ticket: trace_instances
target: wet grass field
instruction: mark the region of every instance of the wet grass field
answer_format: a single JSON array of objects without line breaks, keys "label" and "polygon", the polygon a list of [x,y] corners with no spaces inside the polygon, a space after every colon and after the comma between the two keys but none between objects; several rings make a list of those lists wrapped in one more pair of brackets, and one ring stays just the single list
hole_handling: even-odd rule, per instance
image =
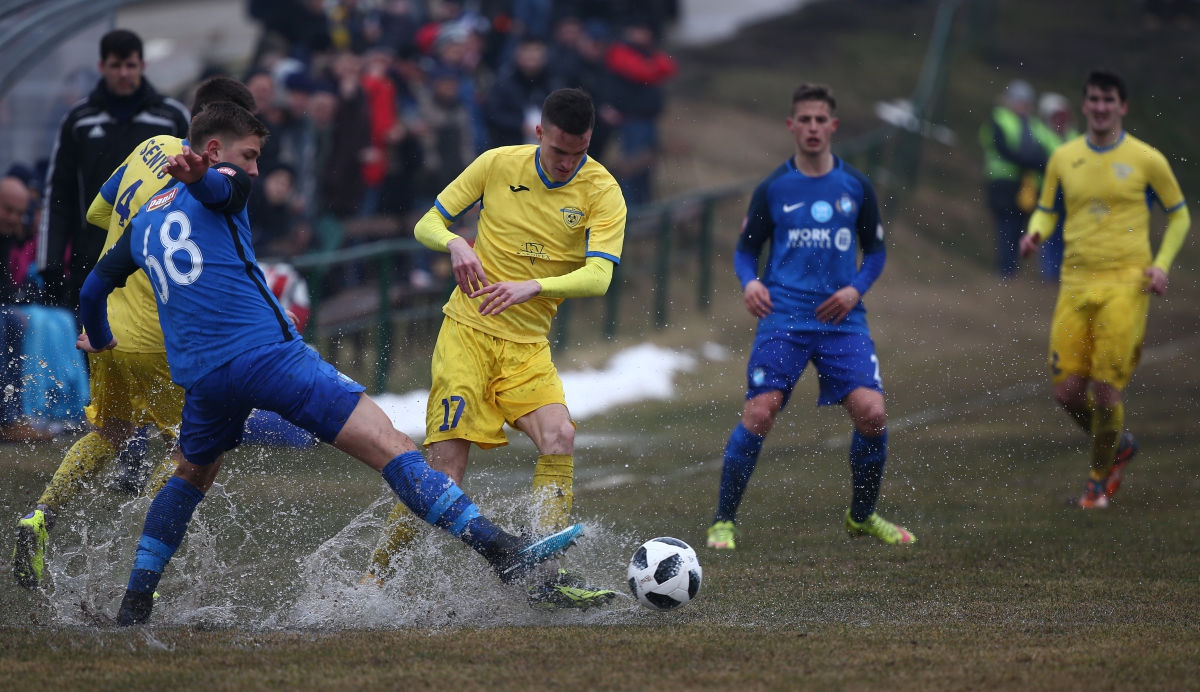
[{"label": "wet grass field", "polygon": [[[956,291],[922,278],[900,254],[890,283],[870,304],[888,391],[892,439],[880,513],[912,529],[919,541],[905,550],[846,537],[839,526],[849,495],[845,415],[840,409],[815,409],[816,381],[806,376],[767,444],[743,505],[738,551],[718,554],[701,546],[715,500],[721,447],[740,409],[749,326],[728,291],[714,309],[720,320],[684,315],[675,327],[652,335],[658,344],[697,352],[698,366],[678,379],[672,401],[630,405],[580,424],[576,512],[590,533],[563,561],[597,584],[622,591],[627,558],[640,542],[659,535],[680,537],[699,549],[705,580],[697,601],[676,613],[649,613],[624,596],[605,609],[547,614],[528,609],[519,588],[500,586],[468,549],[428,530],[400,561],[399,575],[382,589],[358,584],[390,502],[378,475],[326,448],[306,451],[248,448],[234,452],[163,581],[152,627],[120,632],[105,625],[119,602],[147,501],[91,492],[65,513],[52,537],[51,578],[39,593],[0,586],[0,687],[16,689],[532,689],[1187,689],[1200,687],[1200,538],[1200,428],[1193,306],[1182,296],[1154,305],[1146,361],[1127,392],[1128,423],[1143,445],[1120,493],[1108,511],[1084,513],[1065,502],[1083,489],[1088,442],[1054,406],[1043,374],[1044,330],[1054,290],[1032,284],[998,285],[981,278]],[[536,452],[518,433],[510,447],[474,455],[465,486],[485,510],[511,528],[529,522],[525,495]],[[12,520],[34,501],[71,439],[37,447],[6,446],[0,473],[0,509]],[[570,349],[557,358],[562,369],[602,362],[620,345]],[[725,361],[703,360],[697,346],[710,339],[732,351]],[[1043,382],[1015,396],[1013,386]]]}]

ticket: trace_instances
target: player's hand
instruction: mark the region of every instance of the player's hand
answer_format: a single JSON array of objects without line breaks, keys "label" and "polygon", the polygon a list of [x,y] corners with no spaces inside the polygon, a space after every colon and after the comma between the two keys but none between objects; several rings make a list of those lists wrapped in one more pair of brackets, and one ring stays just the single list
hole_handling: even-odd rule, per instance
[{"label": "player's hand", "polygon": [[289,310],[285,310],[285,314],[295,329],[299,330],[298,320],[296,316],[293,312]]},{"label": "player's hand", "polygon": [[476,291],[489,285],[480,260],[468,242],[461,238],[455,238],[447,243],[447,248],[451,256],[451,266],[458,285],[462,292],[474,297]]},{"label": "player's hand", "polygon": [[470,298],[485,297],[478,308],[481,315],[497,315],[510,306],[526,302],[541,292],[541,286],[535,279],[521,282],[500,282],[482,287],[470,294]]},{"label": "player's hand", "polygon": [[859,302],[861,295],[857,289],[852,286],[847,286],[837,291],[816,308],[816,315],[818,320],[825,323],[839,324]]},{"label": "player's hand", "polygon": [[773,304],[771,300],[769,290],[759,280],[752,280],[746,284],[744,291],[744,300],[747,310],[756,317],[761,318],[770,314],[773,310]]},{"label": "player's hand", "polygon": [[1020,257],[1023,259],[1028,258],[1036,252],[1041,241],[1040,235],[1035,233],[1023,235],[1020,241],[1019,248]]},{"label": "player's hand", "polygon": [[182,149],[182,153],[168,158],[168,162],[164,167],[165,172],[177,180],[189,184],[197,182],[202,179],[210,166],[210,162],[206,153],[202,152],[197,154],[190,147],[185,145]]},{"label": "player's hand", "polygon": [[89,353],[98,353],[113,349],[118,343],[116,338],[114,337],[108,345],[101,349],[97,349],[93,347],[87,334],[83,332],[77,339],[76,348]]},{"label": "player's hand", "polygon": [[1144,289],[1144,292],[1152,293],[1159,296],[1163,296],[1167,293],[1168,285],[1168,279],[1167,275],[1161,268],[1152,266],[1145,270],[1144,275],[1149,279],[1148,283]]}]

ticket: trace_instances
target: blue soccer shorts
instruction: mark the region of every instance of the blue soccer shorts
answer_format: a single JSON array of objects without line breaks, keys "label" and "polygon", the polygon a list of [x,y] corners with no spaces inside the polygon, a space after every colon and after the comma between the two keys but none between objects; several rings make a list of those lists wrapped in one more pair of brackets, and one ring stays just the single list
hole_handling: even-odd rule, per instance
[{"label": "blue soccer shorts", "polygon": [[365,388],[339,372],[305,344],[297,340],[255,348],[240,355],[203,377],[186,392],[180,434],[181,451],[188,462],[205,466],[240,444],[246,420],[252,410],[256,408],[277,413],[287,421],[312,433],[325,442],[333,442],[355,408]]},{"label": "blue soccer shorts", "polygon": [[746,399],[771,391],[783,391],[785,407],[809,360],[813,362],[819,378],[819,392],[818,405],[832,405],[841,403],[850,392],[861,387],[883,392],[883,384],[873,341],[868,334],[831,332],[777,332],[758,335],[747,367],[748,385]]}]

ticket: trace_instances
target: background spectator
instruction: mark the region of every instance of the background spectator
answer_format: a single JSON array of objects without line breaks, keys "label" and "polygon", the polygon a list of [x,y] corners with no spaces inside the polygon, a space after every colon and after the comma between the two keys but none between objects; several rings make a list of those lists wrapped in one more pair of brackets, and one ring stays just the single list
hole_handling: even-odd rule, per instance
[{"label": "background spectator", "polygon": [[537,142],[533,129],[540,119],[541,106],[550,91],[550,80],[546,69],[547,53],[545,44],[535,38],[521,41],[514,52],[512,62],[502,66],[487,99],[484,113],[489,129],[490,147],[509,146]]},{"label": "background spectator", "polygon": [[[1039,99],[1038,111],[1039,120],[1034,123],[1035,135],[1046,151],[1047,162],[1051,153],[1065,142],[1081,134],[1075,127],[1069,101],[1065,96],[1055,93],[1044,93]],[[1056,282],[1059,278],[1064,248],[1062,228],[1066,217],[1064,203],[1060,200],[1056,200],[1055,211],[1059,214],[1057,227],[1055,233],[1043,243],[1040,249],[1040,268],[1043,279]],[[1040,191],[1042,178],[1039,174],[1037,187]]]},{"label": "background spectator", "polygon": [[647,203],[652,199],[651,174],[658,147],[657,119],[663,110],[665,98],[663,85],[678,71],[675,61],[655,46],[655,36],[649,24],[636,22],[624,28],[623,40],[610,46],[605,62],[613,74],[613,104],[621,116],[622,164],[617,177],[628,205],[633,206]]},{"label": "background spectator", "polygon": [[981,127],[979,137],[985,156],[985,175],[988,181],[988,200],[995,221],[998,270],[1002,278],[1010,278],[1016,275],[1018,261],[1017,248],[1036,202],[1038,176],[1044,169],[1049,155],[1034,134],[1031,118],[1035,95],[1033,87],[1023,80],[1015,80],[1009,84],[989,119]]},{"label": "background spectator", "polygon": [[303,220],[302,207],[295,192],[293,170],[285,164],[278,164],[275,168],[261,171],[259,180],[252,190],[248,212],[250,219],[253,246],[258,257],[292,256],[301,254],[307,250],[311,234],[307,225]]},{"label": "background spectator", "polygon": [[85,102],[76,105],[65,118],[55,141],[46,189],[47,206],[39,231],[38,260],[49,298],[56,304],[77,310],[79,288],[98,259],[108,230],[89,227],[83,215],[104,183],[137,145],[155,135],[186,136],[191,115],[183,105],[158,93],[142,76],[144,68],[142,42],[133,32],[118,30],[106,34],[101,40],[99,70],[103,76]]}]

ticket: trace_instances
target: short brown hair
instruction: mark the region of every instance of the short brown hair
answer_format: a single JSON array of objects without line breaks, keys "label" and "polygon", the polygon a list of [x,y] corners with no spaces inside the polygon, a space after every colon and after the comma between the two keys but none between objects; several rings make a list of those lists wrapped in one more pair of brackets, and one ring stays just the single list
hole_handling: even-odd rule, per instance
[{"label": "short brown hair", "polygon": [[821,101],[827,104],[831,113],[836,112],[836,100],[832,89],[826,85],[817,83],[803,83],[797,87],[793,93],[791,101],[792,110],[794,113],[794,106],[798,103],[806,101]]},{"label": "short brown hair", "polygon": [[1117,90],[1120,102],[1125,103],[1128,99],[1128,92],[1127,85],[1123,77],[1117,72],[1113,70],[1103,69],[1098,69],[1090,72],[1085,83],[1084,90],[1085,97],[1088,87],[1095,87],[1102,91]]},{"label": "short brown hair", "polygon": [[197,116],[209,105],[219,102],[227,102],[235,104],[254,114],[257,109],[257,105],[252,94],[244,84],[232,78],[225,76],[214,76],[200,84],[196,91],[192,108],[193,116]]},{"label": "short brown hair", "polygon": [[210,104],[198,115],[191,122],[189,138],[193,146],[203,148],[210,138],[239,140],[252,135],[258,135],[264,142],[268,134],[267,128],[248,110],[231,102],[216,102]]}]

